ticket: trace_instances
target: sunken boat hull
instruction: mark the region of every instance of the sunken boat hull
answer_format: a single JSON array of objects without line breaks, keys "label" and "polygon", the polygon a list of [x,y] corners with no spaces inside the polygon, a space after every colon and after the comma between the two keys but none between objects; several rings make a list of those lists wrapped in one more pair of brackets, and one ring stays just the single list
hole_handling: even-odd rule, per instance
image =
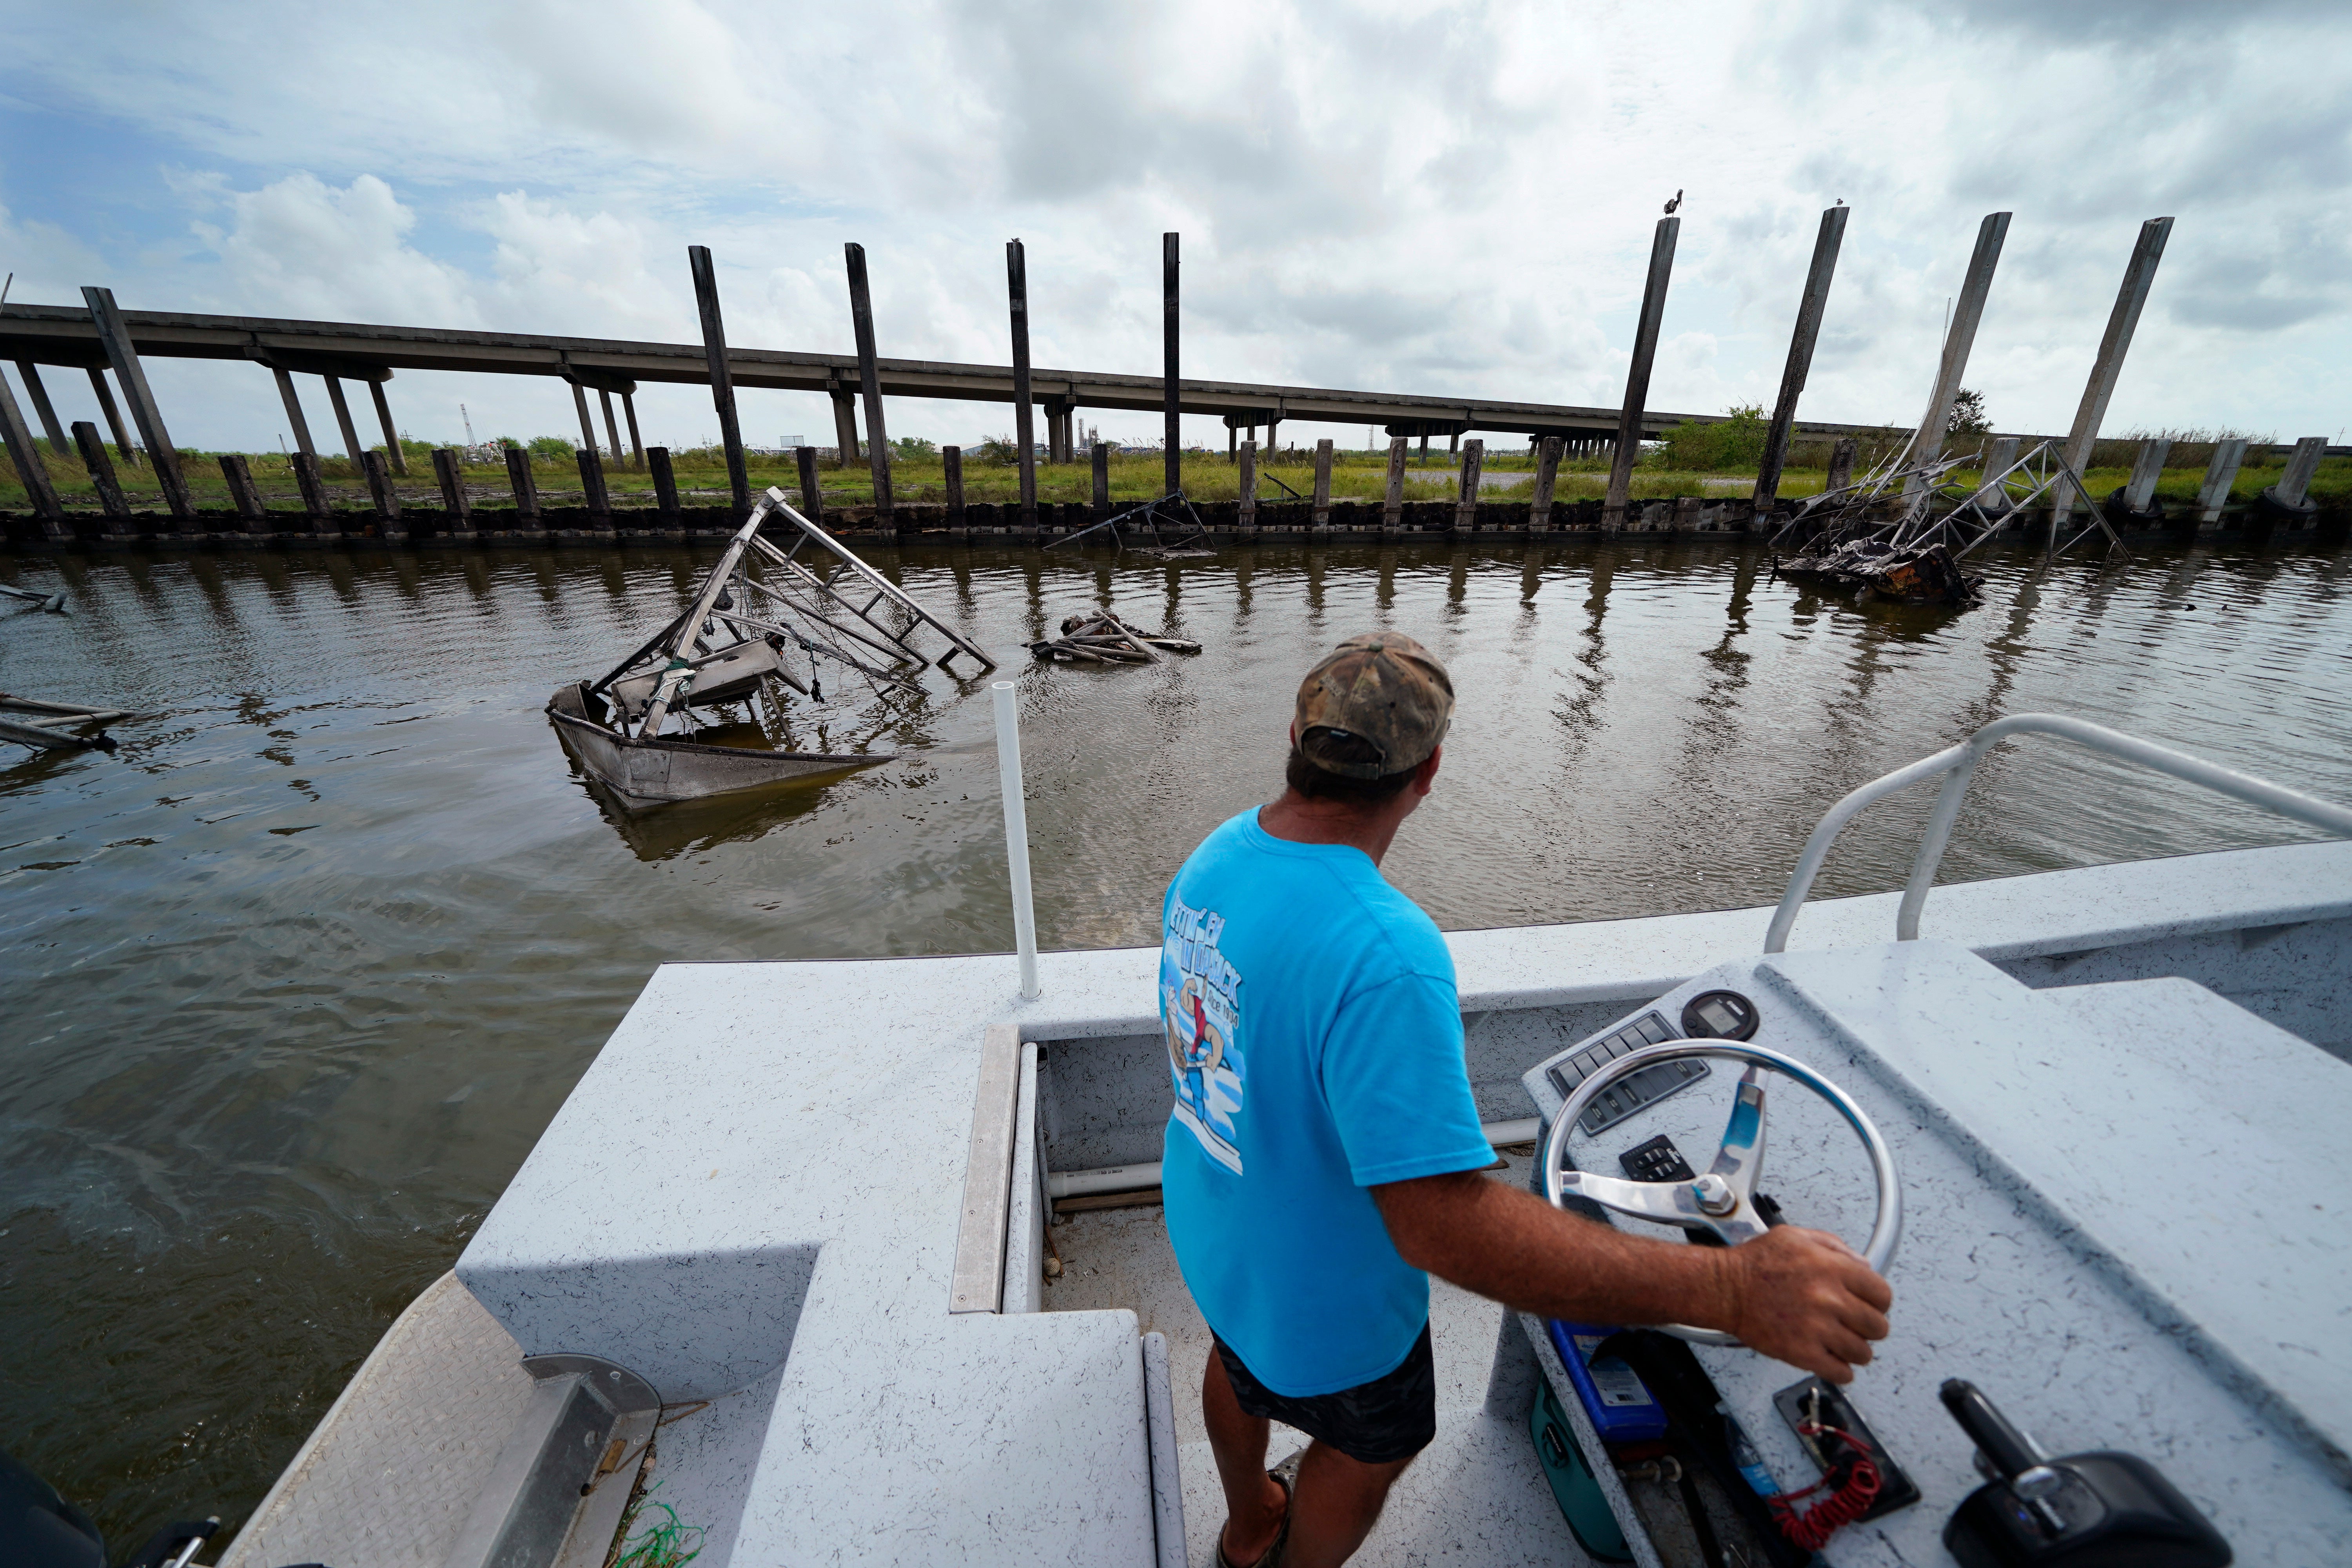
[{"label": "sunken boat hull", "polygon": [[590,719],[586,681],[558,688],[545,710],[565,746],[587,772],[632,811],[761,787],[809,776],[862,767],[891,760],[890,754],[830,754],[762,751],[708,744],[665,737],[636,739],[620,735]]}]

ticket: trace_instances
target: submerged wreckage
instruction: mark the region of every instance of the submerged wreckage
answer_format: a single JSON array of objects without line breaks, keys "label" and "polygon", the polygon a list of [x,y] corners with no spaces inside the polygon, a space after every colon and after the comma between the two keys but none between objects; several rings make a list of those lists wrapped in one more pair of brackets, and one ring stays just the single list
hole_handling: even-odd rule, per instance
[{"label": "submerged wreckage", "polygon": [[[761,498],[700,585],[690,606],[599,679],[558,688],[545,709],[568,751],[630,811],[889,761],[889,753],[815,753],[700,740],[695,712],[741,705],[755,721],[763,704],[771,720],[781,712],[780,687],[823,701],[823,661],[828,660],[881,688],[917,690],[909,677],[933,664],[909,642],[918,626],[929,626],[951,645],[936,661],[943,667],[960,652],[992,669],[995,662],[788,504],[782,492],[772,488]],[[763,524],[781,520],[797,530],[788,549],[761,536]],[[887,603],[909,623],[896,629],[874,614]],[[737,726],[730,734],[769,735],[773,725]]]},{"label": "submerged wreckage", "polygon": [[[1899,603],[1973,607],[1983,580],[1962,570],[1965,557],[2037,504],[2060,500],[2067,491],[2089,511],[2090,523],[2062,545],[2056,536],[2064,506],[2053,506],[2045,555],[2062,554],[2096,531],[2105,534],[2110,555],[2128,553],[2076,471],[2064,461],[2057,441],[2042,442],[1997,470],[1985,472],[1972,491],[1946,481],[1954,469],[1978,460],[1974,455],[1948,456],[1910,463],[1911,442],[1856,481],[1807,499],[1772,541],[1776,551],[1788,544],[1800,552],[1775,563],[1778,574],[1801,583],[1848,589]],[[1938,514],[1937,502],[1952,503]]]},{"label": "submerged wreckage", "polygon": [[1140,629],[1108,610],[1065,617],[1060,626],[1060,637],[1027,644],[1030,650],[1038,659],[1062,663],[1160,663],[1164,652],[1196,654],[1202,650],[1198,641]]}]

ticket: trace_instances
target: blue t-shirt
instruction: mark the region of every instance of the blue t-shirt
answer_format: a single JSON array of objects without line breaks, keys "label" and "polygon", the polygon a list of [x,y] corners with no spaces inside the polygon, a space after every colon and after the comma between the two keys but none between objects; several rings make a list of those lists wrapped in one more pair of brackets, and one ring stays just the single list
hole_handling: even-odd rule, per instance
[{"label": "blue t-shirt", "polygon": [[1428,1277],[1399,1256],[1368,1187],[1491,1163],[1467,1077],[1453,961],[1436,925],[1353,847],[1292,843],[1265,832],[1255,807],[1217,827],[1181,869],[1164,899],[1160,1005],[1176,1102],[1164,1137],[1163,1187],[1167,1229],[1188,1287],[1211,1327],[1267,1388],[1293,1398],[1339,1391],[1382,1376],[1401,1364],[1428,1321]]}]

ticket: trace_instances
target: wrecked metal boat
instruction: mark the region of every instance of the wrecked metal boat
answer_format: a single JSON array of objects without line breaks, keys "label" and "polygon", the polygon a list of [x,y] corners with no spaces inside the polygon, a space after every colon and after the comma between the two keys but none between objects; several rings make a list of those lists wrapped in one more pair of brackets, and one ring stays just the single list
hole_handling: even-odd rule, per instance
[{"label": "wrecked metal boat", "polygon": [[1963,574],[1949,550],[1941,544],[1905,548],[1880,538],[1848,541],[1822,553],[1808,553],[1778,564],[1779,574],[1793,581],[1820,586],[1856,588],[1874,597],[1909,605],[1937,605],[1966,608],[1979,604],[1982,575]]},{"label": "wrecked metal boat", "polygon": [[[764,735],[782,714],[783,689],[822,702],[826,663],[880,689],[919,691],[909,678],[932,664],[909,641],[919,626],[931,626],[950,644],[940,665],[962,653],[992,669],[993,661],[786,503],[782,491],[772,489],[760,500],[698,588],[692,605],[603,677],[559,687],[544,709],[568,752],[629,811],[888,762],[889,753],[815,753],[701,740],[697,716],[741,707]],[[795,531],[789,549],[761,536],[769,522],[789,523]],[[906,624],[896,627],[874,613],[887,603]],[[855,584],[864,605],[844,591]]]}]

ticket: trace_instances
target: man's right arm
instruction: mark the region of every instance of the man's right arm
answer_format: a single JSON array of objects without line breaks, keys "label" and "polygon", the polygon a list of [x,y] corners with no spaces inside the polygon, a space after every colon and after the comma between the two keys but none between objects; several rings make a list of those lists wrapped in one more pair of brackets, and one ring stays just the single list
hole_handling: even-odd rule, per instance
[{"label": "man's right arm", "polygon": [[1786,1225],[1736,1247],[1712,1247],[1632,1236],[1559,1209],[1529,1194],[1469,1171],[1374,1186],[1370,1189],[1401,1256],[1415,1266],[1515,1309],[1572,1321],[1630,1324],[1683,1323],[1730,1332],[1750,1348],[1841,1384],[1873,1356],[1869,1342],[1886,1337],[1892,1293],[1885,1281],[1833,1235]]}]

